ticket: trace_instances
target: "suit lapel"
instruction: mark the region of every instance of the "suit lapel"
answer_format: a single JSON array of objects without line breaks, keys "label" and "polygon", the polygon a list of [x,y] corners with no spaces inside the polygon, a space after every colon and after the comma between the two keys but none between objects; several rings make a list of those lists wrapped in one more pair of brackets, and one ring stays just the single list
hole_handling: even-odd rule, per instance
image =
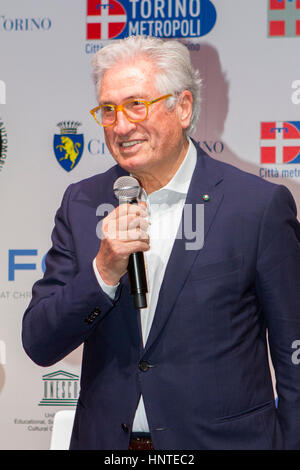
[{"label": "suit lapel", "polygon": [[[149,350],[154,341],[158,338],[166,322],[185,283],[186,279],[197,256],[201,255],[201,249],[186,249],[186,244],[192,242],[185,237],[185,230],[181,230],[175,240],[165,273],[164,279],[161,287],[156,310],[153,322],[145,348],[144,353]],[[198,146],[198,153],[197,161],[186,200],[185,206],[193,207],[193,215],[195,211],[196,204],[204,204],[204,243],[214,219],[223,199],[223,194],[221,189],[222,173],[217,162],[206,155]],[[184,227],[185,220],[182,219],[180,228]],[[209,196],[209,200],[205,201],[205,196]]]}]

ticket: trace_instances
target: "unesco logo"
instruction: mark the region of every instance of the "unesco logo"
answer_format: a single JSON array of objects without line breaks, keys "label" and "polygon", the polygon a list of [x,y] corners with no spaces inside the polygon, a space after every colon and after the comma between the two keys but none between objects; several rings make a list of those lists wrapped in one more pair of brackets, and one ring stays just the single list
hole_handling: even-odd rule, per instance
[{"label": "unesco logo", "polygon": [[79,394],[79,376],[65,371],[60,370],[55,372],[43,375],[43,397],[39,403],[39,406],[76,406],[78,400]]}]

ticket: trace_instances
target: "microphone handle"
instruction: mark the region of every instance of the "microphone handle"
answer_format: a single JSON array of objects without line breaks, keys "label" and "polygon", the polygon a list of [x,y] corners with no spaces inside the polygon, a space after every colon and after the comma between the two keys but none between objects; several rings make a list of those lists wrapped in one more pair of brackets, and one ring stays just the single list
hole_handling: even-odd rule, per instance
[{"label": "microphone handle", "polygon": [[147,308],[147,301],[146,294],[148,291],[147,287],[147,283],[145,271],[144,257],[143,252],[132,253],[129,257],[128,268],[128,275],[131,291],[134,298],[134,304],[137,309]]},{"label": "microphone handle", "polygon": [[[143,308],[147,308],[147,299],[146,294],[148,290],[145,265],[143,252],[132,253],[129,257],[128,268],[127,268],[130,287],[130,293],[133,295],[135,308],[139,309]],[[136,198],[129,200],[121,200],[118,202],[122,203],[137,204],[138,200]]]}]

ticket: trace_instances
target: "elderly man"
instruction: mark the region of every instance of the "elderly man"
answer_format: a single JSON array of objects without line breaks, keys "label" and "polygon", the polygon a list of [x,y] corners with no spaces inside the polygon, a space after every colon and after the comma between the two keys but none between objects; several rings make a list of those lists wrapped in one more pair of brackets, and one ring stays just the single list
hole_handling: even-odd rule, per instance
[{"label": "elderly man", "polygon": [[[179,42],[137,37],[111,43],[96,54],[93,60],[93,71],[99,105],[90,112],[104,129],[106,143],[117,164],[107,172],[72,185],[67,189],[57,214],[52,239],[53,245],[47,256],[45,277],[34,285],[32,300],[23,318],[23,342],[26,352],[38,364],[50,367],[84,342],[80,391],[70,449],[300,449],[300,367],[292,359],[294,341],[300,338],[300,230],[293,198],[285,187],[272,184],[211,158],[190,138],[199,110],[199,77],[191,65],[188,50]],[[144,254],[148,283],[147,308],[136,309],[131,296],[127,270],[130,256],[137,251]],[[140,203],[120,205],[113,192],[113,184],[120,176],[131,174],[141,185]],[[266,335],[267,330],[276,377],[278,404],[276,409],[269,365]],[[110,213],[101,219],[102,232],[99,238],[96,210],[103,204],[112,206]],[[191,232],[197,237],[200,231],[205,235],[201,243],[191,243]],[[193,224],[194,232],[186,229],[186,223]],[[184,217],[187,207],[192,208],[189,217]]]}]

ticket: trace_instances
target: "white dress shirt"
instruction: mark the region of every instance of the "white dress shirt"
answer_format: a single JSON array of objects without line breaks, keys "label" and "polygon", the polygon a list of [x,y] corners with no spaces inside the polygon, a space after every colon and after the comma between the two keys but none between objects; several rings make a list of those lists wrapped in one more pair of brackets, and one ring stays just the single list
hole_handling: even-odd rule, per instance
[{"label": "white dress shirt", "polygon": [[[150,330],[157,304],[159,293],[164,276],[165,271],[171,252],[179,226],[182,215],[182,211],[184,206],[192,175],[196,164],[197,154],[195,147],[189,138],[189,145],[187,153],[181,165],[173,177],[167,185],[148,195],[142,189],[142,195],[141,199],[146,201],[149,214],[149,218],[150,224],[148,230],[150,241],[150,249],[144,253],[148,286],[148,297],[147,301],[148,307],[140,310],[142,333],[143,346],[145,346]],[[137,409],[133,425],[132,432],[149,432],[148,424],[142,396],[141,396]],[[93,264],[95,274],[103,291],[112,298],[114,298],[117,286],[109,286],[104,283],[96,267],[96,263],[94,259]]]}]

